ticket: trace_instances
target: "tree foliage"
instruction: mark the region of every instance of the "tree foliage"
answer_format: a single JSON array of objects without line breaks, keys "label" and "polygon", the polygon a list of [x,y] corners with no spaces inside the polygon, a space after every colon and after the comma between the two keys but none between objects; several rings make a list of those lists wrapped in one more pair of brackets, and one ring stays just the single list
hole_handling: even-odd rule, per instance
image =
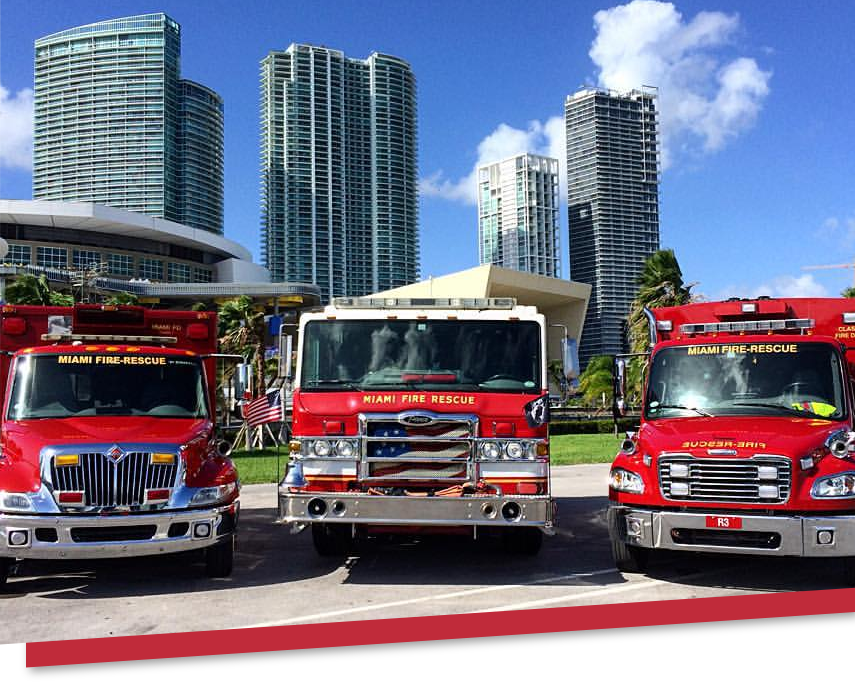
[{"label": "tree foliage", "polygon": [[648,321],[644,313],[645,309],[683,305],[692,301],[691,290],[695,284],[684,284],[681,268],[672,248],[657,251],[647,258],[637,279],[639,290],[632,303],[628,319],[630,346],[632,353],[643,353],[650,349]]},{"label": "tree foliage", "polygon": [[847,287],[841,292],[841,296],[845,298],[855,298],[855,286],[851,287]]},{"label": "tree foliage", "polygon": [[251,298],[244,295],[224,302],[219,311],[219,342],[222,352],[240,355],[253,362],[255,393],[263,393],[265,389],[265,365],[264,354],[265,332],[264,310],[255,306]]},{"label": "tree foliage", "polygon": [[105,303],[109,305],[139,305],[139,299],[136,295],[123,291],[121,291],[113,295],[106,299]]},{"label": "tree foliage", "polygon": [[[579,392],[587,406],[595,406],[610,407],[613,393],[613,358],[609,355],[593,356],[588,363],[584,371],[579,378]],[[605,404],[602,402],[605,397]]]},{"label": "tree foliage", "polygon": [[5,297],[6,303],[22,305],[46,305],[69,306],[74,305],[74,296],[51,289],[48,281],[45,275],[36,276],[28,274],[21,274],[6,289]]}]

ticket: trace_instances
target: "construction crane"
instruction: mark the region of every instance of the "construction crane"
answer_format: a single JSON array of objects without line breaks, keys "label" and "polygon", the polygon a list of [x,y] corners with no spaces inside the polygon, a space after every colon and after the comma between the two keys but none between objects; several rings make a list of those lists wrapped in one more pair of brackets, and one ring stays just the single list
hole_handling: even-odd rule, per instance
[{"label": "construction crane", "polygon": [[[820,265],[806,266],[802,267],[802,270],[831,269],[851,269],[855,270],[855,265],[855,261],[849,263],[843,264]],[[855,286],[855,271],[853,273],[853,286]]]}]

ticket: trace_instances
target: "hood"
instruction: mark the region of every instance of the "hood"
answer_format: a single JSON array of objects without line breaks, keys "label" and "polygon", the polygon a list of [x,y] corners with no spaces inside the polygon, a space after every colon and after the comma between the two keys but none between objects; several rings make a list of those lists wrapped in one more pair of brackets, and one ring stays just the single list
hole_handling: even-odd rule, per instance
[{"label": "hood", "polygon": [[143,417],[90,416],[73,418],[8,421],[3,425],[2,438],[3,450],[8,459],[5,463],[8,473],[5,478],[13,481],[19,486],[13,490],[11,484],[0,484],[0,488],[9,490],[30,491],[35,489],[21,488],[24,483],[38,486],[40,479],[39,457],[41,449],[47,446],[60,445],[112,444],[137,443],[184,445],[194,438],[209,431],[212,425],[208,419],[190,419]]},{"label": "hood", "polygon": [[678,452],[689,453],[697,457],[709,457],[710,451],[733,450],[733,457],[744,457],[764,453],[795,457],[800,457],[821,446],[833,431],[849,428],[846,422],[810,418],[788,417],[700,417],[677,418],[649,421],[643,424],[639,437],[642,450],[646,453]]}]

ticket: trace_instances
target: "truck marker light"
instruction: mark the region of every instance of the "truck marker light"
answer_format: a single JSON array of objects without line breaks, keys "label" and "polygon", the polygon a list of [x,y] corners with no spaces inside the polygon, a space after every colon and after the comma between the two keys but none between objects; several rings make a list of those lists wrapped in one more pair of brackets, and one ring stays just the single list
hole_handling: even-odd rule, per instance
[{"label": "truck marker light", "polygon": [[517,485],[517,492],[521,495],[535,495],[539,493],[539,485],[535,483],[525,482],[519,482]]},{"label": "truck marker light", "polygon": [[97,351],[101,348],[98,346],[86,346],[84,349],[84,350],[89,351]]},{"label": "truck marker light", "polygon": [[79,456],[76,454],[64,454],[55,456],[54,461],[55,466],[60,467],[70,467],[79,465]]},{"label": "truck marker light", "polygon": [[15,336],[19,336],[25,333],[27,328],[27,323],[25,319],[20,317],[11,317],[3,319],[2,326],[2,332],[5,334]]},{"label": "truck marker light", "polygon": [[175,454],[171,453],[151,453],[151,464],[173,464],[175,461]]},{"label": "truck marker light", "polygon": [[543,457],[549,455],[549,447],[548,443],[544,442],[540,442],[536,444],[536,455],[539,457]]},{"label": "truck marker light", "polygon": [[170,489],[151,489],[146,491],[146,502],[150,503],[155,502],[165,502],[169,500],[171,491]]},{"label": "truck marker light", "polygon": [[63,492],[58,492],[58,501],[62,504],[83,504],[84,500],[84,492],[80,491],[80,492],[65,491]]},{"label": "truck marker light", "polygon": [[115,346],[107,346],[105,350],[109,352],[115,352],[120,350],[120,348]]},{"label": "truck marker light", "polygon": [[290,452],[299,452],[301,448],[301,441],[299,440],[293,439],[289,441],[288,447]]},{"label": "truck marker light", "polygon": [[187,329],[187,335],[189,339],[196,340],[203,340],[208,338],[209,330],[207,323],[197,322],[195,323],[188,324]]},{"label": "truck marker light", "polygon": [[643,462],[645,466],[650,467],[652,464],[652,456],[649,454],[644,454],[643,458]]}]

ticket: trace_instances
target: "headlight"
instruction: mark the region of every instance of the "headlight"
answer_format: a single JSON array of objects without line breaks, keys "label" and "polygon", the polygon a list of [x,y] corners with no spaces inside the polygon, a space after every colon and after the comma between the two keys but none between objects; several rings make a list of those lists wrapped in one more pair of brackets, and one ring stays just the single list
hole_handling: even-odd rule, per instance
[{"label": "headlight", "polygon": [[828,477],[817,479],[812,487],[811,494],[814,498],[855,498],[855,473],[850,472],[835,475]]},{"label": "headlight", "polygon": [[352,457],[356,452],[356,442],[351,440],[341,439],[336,444],[336,455],[343,457]]},{"label": "headlight", "polygon": [[640,494],[644,492],[644,483],[642,478],[638,474],[619,468],[611,470],[610,477],[610,487],[616,491],[629,493]]},{"label": "headlight", "polygon": [[206,487],[199,489],[190,501],[190,506],[207,505],[214,504],[226,500],[237,488],[235,481],[227,484],[213,487]]},{"label": "headlight", "polygon": [[483,443],[481,446],[481,456],[489,460],[495,460],[499,458],[501,454],[501,446],[496,442],[489,441]]},{"label": "headlight", "polygon": [[25,493],[12,493],[0,492],[0,511],[15,512],[33,512],[35,509],[29,495]]},{"label": "headlight", "polygon": [[519,442],[512,441],[507,443],[505,450],[506,454],[509,459],[519,459],[523,457],[524,451],[523,445]]},{"label": "headlight", "polygon": [[326,457],[330,455],[332,448],[331,443],[327,440],[321,439],[313,442],[312,449],[313,454],[319,457]]}]

